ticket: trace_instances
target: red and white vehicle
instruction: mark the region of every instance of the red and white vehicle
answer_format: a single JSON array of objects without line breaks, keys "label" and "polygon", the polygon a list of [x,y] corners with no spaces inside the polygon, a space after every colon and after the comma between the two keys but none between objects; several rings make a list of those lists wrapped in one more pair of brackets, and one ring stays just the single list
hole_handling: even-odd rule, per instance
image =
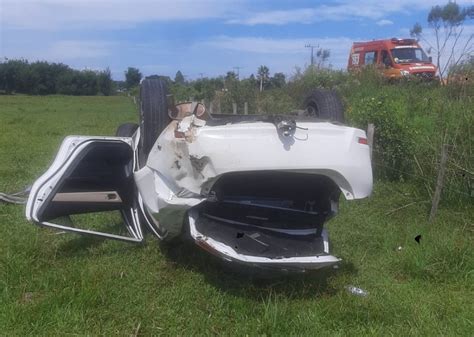
[{"label": "red and white vehicle", "polygon": [[[145,227],[163,241],[180,237],[189,239],[202,248],[226,261],[257,267],[291,271],[296,270],[316,269],[336,263],[340,260],[329,253],[328,234],[322,225],[337,213],[340,193],[348,200],[364,198],[370,195],[372,188],[372,173],[369,147],[364,131],[344,125],[342,105],[334,91],[314,91],[306,101],[306,109],[302,115],[209,115],[202,104],[189,102],[176,105],[170,103],[166,86],[161,79],[145,79],[142,84],[140,125],[124,124],[118,130],[116,137],[92,136],[70,136],[65,139],[53,164],[33,185],[26,207],[26,217],[38,225],[79,233],[141,243]],[[68,226],[54,220],[72,214],[102,211],[121,210],[128,235],[116,235]]]},{"label": "red and white vehicle", "polygon": [[427,80],[436,79],[436,74],[437,68],[432,62],[431,56],[429,58],[415,39],[405,39],[391,38],[393,39],[366,41],[368,42],[355,42],[351,49],[348,64],[348,71],[357,71],[364,67],[373,66],[380,70],[384,77],[391,79],[399,79],[403,78],[416,77]]}]

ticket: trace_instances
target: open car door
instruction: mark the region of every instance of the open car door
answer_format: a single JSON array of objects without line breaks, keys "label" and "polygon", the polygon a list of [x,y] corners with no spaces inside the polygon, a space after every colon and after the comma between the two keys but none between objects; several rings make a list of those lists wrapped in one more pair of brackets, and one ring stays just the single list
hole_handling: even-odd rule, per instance
[{"label": "open car door", "polygon": [[[93,235],[114,239],[133,242],[143,242],[143,235],[139,216],[137,194],[133,177],[133,173],[136,163],[136,149],[132,138],[124,137],[96,137],[70,136],[64,140],[52,165],[33,185],[27,202],[26,215],[29,220],[41,226],[82,234]],[[120,211],[129,236],[108,233],[57,223],[59,218],[66,217],[70,215],[105,211]]]}]

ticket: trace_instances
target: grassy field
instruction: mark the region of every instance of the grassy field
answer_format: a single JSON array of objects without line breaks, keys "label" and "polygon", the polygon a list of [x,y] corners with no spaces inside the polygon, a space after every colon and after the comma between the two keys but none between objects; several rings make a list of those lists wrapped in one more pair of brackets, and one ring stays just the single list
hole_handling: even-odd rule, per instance
[{"label": "grassy field", "polygon": [[[328,224],[331,236],[332,252],[344,260],[339,269],[331,269],[296,277],[284,277],[268,280],[256,280],[231,272],[205,254],[187,246],[161,247],[152,236],[142,246],[68,234],[57,235],[52,231],[35,227],[25,221],[23,206],[0,205],[0,335],[112,335],[189,335],[193,334],[244,335],[391,335],[402,336],[471,335],[474,330],[474,274],[473,227],[474,211],[472,205],[440,210],[434,224],[427,224],[428,203],[418,202],[394,212],[394,210],[417,200],[410,184],[377,183],[372,197],[366,200],[342,203],[339,215]],[[19,190],[28,185],[48,167],[63,137],[70,134],[113,135],[118,124],[137,119],[134,106],[127,97],[0,96],[0,191],[10,192]],[[344,288],[349,285],[355,285],[368,291],[368,297],[355,297]],[[89,216],[89,220],[119,222],[117,217],[109,218]],[[423,235],[419,245],[413,238],[418,234]]]}]

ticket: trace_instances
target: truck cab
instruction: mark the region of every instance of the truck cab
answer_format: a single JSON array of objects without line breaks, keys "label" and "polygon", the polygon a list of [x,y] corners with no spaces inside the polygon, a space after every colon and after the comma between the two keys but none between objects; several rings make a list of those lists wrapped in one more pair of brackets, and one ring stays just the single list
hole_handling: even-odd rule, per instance
[{"label": "truck cab", "polygon": [[385,40],[376,40],[365,42],[356,42],[352,45],[348,62],[348,70],[352,72],[358,71],[365,67],[371,66],[380,70],[384,77],[391,79],[397,79],[415,77],[428,80],[435,79],[437,68],[432,62],[431,57],[428,57],[415,39],[405,39],[393,38]]}]

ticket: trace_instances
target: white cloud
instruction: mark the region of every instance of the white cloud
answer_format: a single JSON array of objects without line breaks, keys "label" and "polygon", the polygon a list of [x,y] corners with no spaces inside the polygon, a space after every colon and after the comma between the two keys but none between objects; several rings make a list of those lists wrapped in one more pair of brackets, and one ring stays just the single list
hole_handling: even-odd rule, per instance
[{"label": "white cloud", "polygon": [[235,9],[237,0],[229,0],[225,1],[213,0],[194,1],[190,0],[136,0],[132,1],[120,0],[2,0],[0,7],[0,27],[27,29],[57,29],[80,28],[94,26],[108,29],[113,28],[122,28],[140,23],[154,21],[179,21],[215,18],[224,16],[230,11]]},{"label": "white cloud", "polygon": [[295,22],[302,23],[310,23],[316,20],[315,19],[316,11],[311,8],[302,8],[304,9],[299,9],[283,11],[282,10],[263,12],[254,14],[249,16],[245,18],[237,18],[228,20],[227,23],[232,24],[237,24],[252,25],[263,24],[282,25]]},{"label": "white cloud", "polygon": [[[357,1],[349,0],[338,0],[335,4],[327,5],[319,5],[308,8],[301,8],[286,10],[273,10],[250,13],[227,20],[228,24],[256,25],[261,24],[278,25],[282,25],[294,23],[311,23],[331,20],[336,21],[351,19],[368,19],[377,20],[381,19],[388,14],[397,13],[409,13],[414,10],[428,9],[437,4],[445,4],[447,0],[400,0],[396,1],[390,0],[361,0]],[[457,3],[461,5],[466,4],[471,4],[473,0],[458,0]],[[380,20],[385,22],[390,20]]]},{"label": "white cloud", "polygon": [[63,62],[67,63],[80,61],[80,63],[87,64],[94,61],[104,59],[113,54],[113,50],[118,44],[109,41],[87,40],[60,40],[44,45],[30,45],[18,44],[11,48],[10,52],[3,55],[0,49],[0,56],[3,56],[10,58],[25,58],[31,61],[42,60],[57,62]]},{"label": "white cloud", "polygon": [[64,60],[100,58],[107,56],[111,54],[111,49],[114,45],[113,43],[102,41],[88,41],[66,40],[56,42],[49,48],[45,52],[45,58],[50,59],[57,60],[59,59]]},{"label": "white cloud", "polygon": [[[105,29],[124,28],[146,22],[161,21],[179,21],[213,19],[219,19],[231,24],[256,25],[260,24],[281,25],[292,23],[308,23],[331,20],[362,19],[381,20],[389,14],[398,13],[409,13],[414,10],[427,9],[436,4],[444,4],[447,0],[357,0],[338,0],[334,3],[299,9],[295,3],[294,9],[282,10],[273,1],[252,2],[248,0],[94,0],[0,0],[0,25],[1,29],[10,28],[52,30],[65,30],[73,28],[100,28]],[[457,0],[460,5],[471,4],[473,0]],[[269,9],[256,12],[256,7]]]},{"label": "white cloud", "polygon": [[383,19],[376,22],[376,24],[380,26],[392,25],[394,24],[393,21],[387,19]]},{"label": "white cloud", "polygon": [[255,68],[260,60],[263,64],[267,64],[273,68],[288,72],[296,66],[308,65],[309,61],[310,50],[304,46],[309,43],[331,51],[331,55],[328,61],[336,68],[346,68],[349,52],[353,39],[346,37],[329,38],[329,37],[298,38],[294,39],[276,39],[257,37],[238,37],[218,36],[197,44],[196,47],[199,46],[222,51],[229,51],[243,59],[247,57],[249,65],[253,63]]}]

